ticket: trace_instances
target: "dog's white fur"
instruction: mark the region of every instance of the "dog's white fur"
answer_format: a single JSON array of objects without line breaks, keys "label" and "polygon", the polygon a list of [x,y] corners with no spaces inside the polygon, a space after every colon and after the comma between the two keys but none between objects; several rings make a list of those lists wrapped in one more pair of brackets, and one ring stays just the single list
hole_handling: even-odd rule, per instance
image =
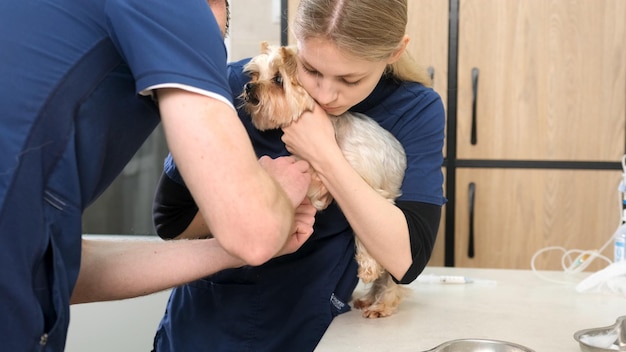
[{"label": "dog's white fur", "polygon": [[[302,113],[313,110],[315,102],[298,81],[296,73],[297,65],[296,50],[291,47],[275,47],[263,42],[261,54],[256,56],[243,68],[250,75],[251,80],[245,87],[242,96],[245,103],[245,109],[249,113],[256,128],[263,130],[285,127],[299,118]],[[347,161],[370,186],[392,203],[401,193],[400,189],[406,167],[406,158],[403,147],[395,137],[372,119],[362,114],[348,112],[338,116],[329,116],[334,126],[336,139]],[[356,242],[356,259],[359,265],[359,277],[366,283],[374,282],[366,295],[354,301],[354,306],[363,310],[363,317],[374,318],[383,317],[393,314],[406,293],[406,289],[396,284],[387,271],[372,258],[357,237]],[[325,209],[332,201],[332,197],[313,169],[312,180],[308,195],[313,205],[319,210]]]}]

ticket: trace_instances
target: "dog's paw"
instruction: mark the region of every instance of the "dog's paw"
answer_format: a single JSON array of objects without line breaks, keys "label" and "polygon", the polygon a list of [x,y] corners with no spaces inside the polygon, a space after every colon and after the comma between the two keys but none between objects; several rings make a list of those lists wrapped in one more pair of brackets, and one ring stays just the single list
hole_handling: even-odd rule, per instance
[{"label": "dog's paw", "polygon": [[390,275],[387,273],[376,280],[374,283],[364,295],[358,298],[355,298],[353,304],[355,309],[361,309],[363,317],[371,319],[385,317],[392,315],[397,311],[401,302],[409,293],[408,289],[394,283]]},{"label": "dog's paw", "polygon": [[358,299],[356,299],[353,301],[353,305],[355,309],[364,310],[368,308],[373,304],[373,300],[367,298],[369,297],[365,296]]},{"label": "dog's paw", "polygon": [[374,306],[370,306],[369,308],[363,310],[362,315],[364,318],[373,319],[382,318],[390,316],[396,311],[391,309],[387,307]]},{"label": "dog's paw", "polygon": [[397,307],[390,307],[383,304],[373,304],[374,302],[370,300],[366,297],[354,300],[354,308],[362,310],[362,315],[364,318],[373,319],[385,317],[392,315],[396,310]]}]

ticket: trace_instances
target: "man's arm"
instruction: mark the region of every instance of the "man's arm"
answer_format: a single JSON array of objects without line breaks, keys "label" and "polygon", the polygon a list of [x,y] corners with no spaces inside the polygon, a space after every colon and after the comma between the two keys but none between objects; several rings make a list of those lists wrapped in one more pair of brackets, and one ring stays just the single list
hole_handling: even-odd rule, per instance
[{"label": "man's arm", "polygon": [[[141,296],[157,292],[177,286],[208,276],[225,269],[239,267],[245,265],[243,261],[225,251],[215,239],[179,240],[172,241],[150,240],[91,240],[83,239],[80,271],[71,299],[72,304],[125,299]],[[295,210],[295,224],[282,248],[275,254],[278,256],[293,253],[301,247],[313,233],[314,218],[316,210],[306,198]]]},{"label": "man's arm", "polygon": [[309,183],[308,164],[287,159],[283,161],[289,164],[270,175],[258,162],[247,134],[232,106],[216,99],[178,89],[160,89],[158,93],[161,116],[170,150],[185,181],[195,200],[208,227],[225,250],[251,265],[259,265],[270,259],[282,249],[293,227],[294,210],[303,200]]},{"label": "man's arm", "polygon": [[170,241],[152,240],[147,241],[127,240],[82,240],[81,270],[71,299],[71,304],[125,299],[157,292],[195,280],[202,278],[224,269],[242,266],[244,262],[224,251],[215,239]]}]

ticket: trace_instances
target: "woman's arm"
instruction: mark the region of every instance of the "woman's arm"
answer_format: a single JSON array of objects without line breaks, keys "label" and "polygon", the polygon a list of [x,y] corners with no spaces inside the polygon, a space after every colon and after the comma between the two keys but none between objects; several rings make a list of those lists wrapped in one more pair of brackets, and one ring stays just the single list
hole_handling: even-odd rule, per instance
[{"label": "woman's arm", "polygon": [[[284,129],[283,141],[287,144],[289,150],[309,161],[339,205],[355,233],[371,255],[397,279],[404,282],[410,281],[420,272],[430,257],[440,217],[440,206],[420,203],[416,208],[404,203],[397,206],[390,203],[369,186],[347,161],[336,142],[332,125],[322,109],[302,115],[298,122]],[[416,209],[421,213],[415,214]]]},{"label": "woman's arm", "polygon": [[319,174],[324,184],[333,196],[358,238],[367,249],[371,256],[375,259],[395,278],[402,278],[412,263],[411,249],[407,222],[402,211],[371,188],[346,160],[339,149],[327,154],[325,159],[321,159],[312,164]]},{"label": "woman's arm", "polygon": [[[193,239],[206,238],[211,236],[209,229],[198,210],[198,208],[190,192],[184,185],[177,182],[170,177],[167,172],[163,172],[158,183],[152,209],[154,227],[158,236],[164,239]],[[175,168],[169,172],[176,172]],[[174,165],[172,161],[169,165]]]},{"label": "woman's arm", "polygon": [[346,160],[335,140],[333,127],[325,112],[317,106],[313,113],[305,113],[297,121],[284,129],[283,139],[289,151],[297,154],[310,163],[320,176],[323,182],[338,204],[355,233],[372,256],[396,278],[402,278],[410,266],[412,261],[407,222],[401,210],[389,202],[368,185]]}]

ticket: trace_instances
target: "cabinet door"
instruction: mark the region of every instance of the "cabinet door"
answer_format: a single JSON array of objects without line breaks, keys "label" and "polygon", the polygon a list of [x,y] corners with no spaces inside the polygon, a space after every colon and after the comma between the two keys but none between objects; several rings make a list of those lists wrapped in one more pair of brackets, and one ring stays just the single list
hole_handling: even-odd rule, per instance
[{"label": "cabinet door", "polygon": [[626,94],[626,0],[549,1],[543,0],[460,0],[459,20],[458,79],[458,159],[489,159],[618,161],[624,153]]},{"label": "cabinet door", "polygon": [[433,81],[433,87],[441,96],[446,107],[448,72],[448,43],[449,21],[449,1],[443,0],[410,0],[408,3],[408,14],[407,33],[411,39],[409,43],[408,50],[412,57],[416,60],[418,64],[431,70]]},{"label": "cabinet door", "polygon": [[[600,249],[609,239],[619,224],[621,208],[618,187],[621,177],[621,171],[579,170],[499,169],[471,169],[459,168],[457,174],[455,248],[455,267],[479,267],[529,269],[532,256],[541,249],[550,246],[560,246],[568,249],[580,249],[587,250]],[[561,270],[561,251],[548,251],[539,256],[536,262],[537,269]],[[602,253],[612,259],[612,244]],[[606,263],[598,260],[593,268],[605,267]]]}]

